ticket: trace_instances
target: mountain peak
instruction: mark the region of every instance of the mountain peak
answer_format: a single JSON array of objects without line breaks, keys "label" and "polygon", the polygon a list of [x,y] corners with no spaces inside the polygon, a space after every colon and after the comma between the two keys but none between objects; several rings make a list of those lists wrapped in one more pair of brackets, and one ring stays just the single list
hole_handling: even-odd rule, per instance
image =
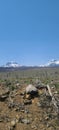
[{"label": "mountain peak", "polygon": [[16,62],[10,61],[12,62],[7,62],[5,66],[3,67],[20,67],[20,65]]},{"label": "mountain peak", "polygon": [[55,67],[59,66],[59,60],[56,60],[54,59],[52,60],[45,65],[47,67]]}]

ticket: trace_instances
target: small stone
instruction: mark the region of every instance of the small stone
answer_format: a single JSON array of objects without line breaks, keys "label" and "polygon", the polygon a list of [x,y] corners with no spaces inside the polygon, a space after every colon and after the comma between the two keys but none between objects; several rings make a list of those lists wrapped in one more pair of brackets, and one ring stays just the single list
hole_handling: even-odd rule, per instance
[{"label": "small stone", "polygon": [[37,130],[37,126],[35,125],[34,124],[31,128],[35,130]]},{"label": "small stone", "polygon": [[56,92],[55,90],[54,94],[58,94],[57,90]]},{"label": "small stone", "polygon": [[16,119],[16,123],[20,122],[19,121],[19,119]]},{"label": "small stone", "polygon": [[30,95],[28,94],[26,94],[26,99],[30,99]]},{"label": "small stone", "polygon": [[41,105],[38,101],[37,103],[37,106],[40,107],[41,107]]},{"label": "small stone", "polygon": [[47,116],[46,115],[45,120],[49,120],[49,117]]},{"label": "small stone", "polygon": [[25,109],[25,113],[28,114],[29,112],[29,110]]},{"label": "small stone", "polygon": [[0,122],[3,122],[2,118],[1,120],[0,118]]},{"label": "small stone", "polygon": [[50,124],[47,123],[47,128],[50,127]]},{"label": "small stone", "polygon": [[22,118],[21,123],[27,124],[30,124],[30,120],[28,119],[23,119]]},{"label": "small stone", "polygon": [[32,100],[26,100],[28,99],[24,100],[24,105],[32,104]]},{"label": "small stone", "polygon": [[11,122],[11,127],[15,127],[16,126],[16,122],[17,121],[13,120]]},{"label": "small stone", "polygon": [[16,123],[19,122],[20,118],[19,115],[16,115]]}]

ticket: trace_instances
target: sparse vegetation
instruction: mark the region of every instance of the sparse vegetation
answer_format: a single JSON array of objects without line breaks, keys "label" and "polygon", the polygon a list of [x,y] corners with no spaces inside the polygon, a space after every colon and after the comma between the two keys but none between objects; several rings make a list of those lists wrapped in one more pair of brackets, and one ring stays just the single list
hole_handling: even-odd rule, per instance
[{"label": "sparse vegetation", "polygon": [[[30,95],[29,96],[26,92],[25,94],[25,89],[27,85],[31,84],[35,86],[45,85],[49,84],[51,86],[51,90],[53,94],[54,97],[55,95],[55,99],[57,102],[58,104],[59,92],[59,68],[37,68],[33,69],[32,67],[32,69],[12,71],[0,72],[0,122],[1,130],[5,130],[3,129],[10,130],[20,130],[20,129],[24,130],[28,129],[29,130],[59,130],[59,125],[58,121],[59,117],[58,114],[57,114],[52,102],[51,103],[51,98],[48,92],[46,93],[47,90],[43,88],[43,89],[38,90],[38,95],[34,94],[34,96]],[[33,93],[32,91],[31,93]]]}]

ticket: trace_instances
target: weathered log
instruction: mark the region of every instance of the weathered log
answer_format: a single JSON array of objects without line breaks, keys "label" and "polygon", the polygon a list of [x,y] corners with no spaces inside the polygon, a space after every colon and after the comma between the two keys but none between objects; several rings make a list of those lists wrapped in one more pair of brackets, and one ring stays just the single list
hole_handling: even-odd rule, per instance
[{"label": "weathered log", "polygon": [[52,99],[52,102],[55,107],[57,113],[59,113],[59,108],[58,110],[57,102],[54,97],[52,93],[49,85],[47,85],[47,88],[50,95]]}]

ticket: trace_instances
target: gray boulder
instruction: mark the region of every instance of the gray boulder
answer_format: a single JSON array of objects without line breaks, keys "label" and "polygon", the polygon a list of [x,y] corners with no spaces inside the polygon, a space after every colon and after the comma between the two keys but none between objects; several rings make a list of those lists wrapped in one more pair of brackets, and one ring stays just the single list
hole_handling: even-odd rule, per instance
[{"label": "gray boulder", "polygon": [[31,84],[29,84],[26,88],[26,94],[34,94],[38,93],[38,91],[36,87]]}]

